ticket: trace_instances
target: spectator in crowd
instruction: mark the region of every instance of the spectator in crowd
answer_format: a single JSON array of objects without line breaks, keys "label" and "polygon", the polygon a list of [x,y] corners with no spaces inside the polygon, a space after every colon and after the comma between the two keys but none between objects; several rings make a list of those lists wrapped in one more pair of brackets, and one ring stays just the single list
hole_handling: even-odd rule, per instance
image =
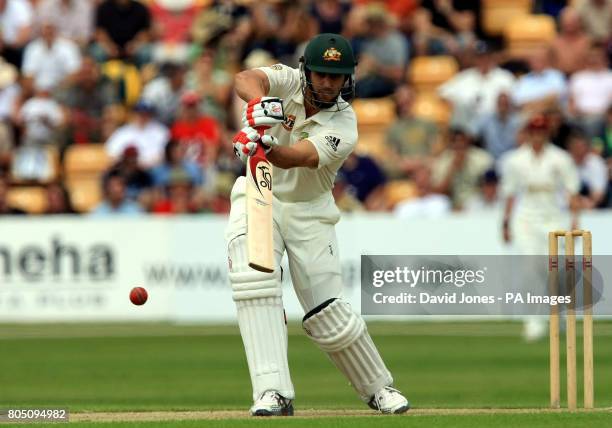
[{"label": "spectator in crowd", "polygon": [[606,162],[609,174],[608,179],[608,189],[606,197],[602,205],[606,207],[612,208],[612,103],[607,111],[605,123],[601,130],[599,135],[593,139],[593,146],[596,152],[602,156]]},{"label": "spectator in crowd", "polygon": [[2,30],[0,36],[0,53],[8,62],[20,69],[24,47],[31,39],[33,33],[34,15],[34,11],[29,0],[0,0],[0,27]]},{"label": "spectator in crowd", "polygon": [[105,176],[102,182],[104,199],[92,212],[92,216],[100,217],[112,215],[124,215],[131,216],[140,214],[144,211],[138,204],[127,197],[125,180],[120,173],[115,172]]},{"label": "spectator in crowd", "polygon": [[189,174],[183,169],[175,169],[170,172],[165,187],[165,196],[153,206],[152,212],[156,214],[192,214],[202,212],[204,208],[205,201],[201,194],[195,192],[194,184]]},{"label": "spectator in crowd", "polygon": [[343,212],[361,212],[365,211],[365,207],[363,205],[355,196],[351,191],[351,188],[343,173],[338,173],[332,191],[333,196],[337,207]]},{"label": "spectator in crowd", "polygon": [[297,28],[297,35],[294,36],[296,46],[292,57],[286,58],[282,58],[278,61],[292,66],[299,67],[299,63],[300,59],[303,55],[309,40],[323,31],[318,30],[318,25],[313,16],[308,13],[307,7],[303,7],[296,10],[295,8],[286,25]]},{"label": "spectator in crowd", "polygon": [[20,96],[21,88],[17,82],[18,72],[15,66],[5,61],[0,56],[0,169],[7,166],[10,162],[15,144],[14,143],[13,121],[14,117],[16,104]]},{"label": "spectator in crowd", "polygon": [[131,0],[103,0],[97,7],[95,14],[95,44],[92,51],[98,61],[104,61],[117,58],[131,60],[138,65],[149,63],[151,56],[151,18],[148,8],[139,1]]},{"label": "spectator in crowd", "polygon": [[502,200],[499,194],[498,185],[499,180],[496,172],[493,168],[485,172],[479,181],[479,193],[468,200],[465,206],[465,210],[469,212],[496,211],[500,211],[502,208]]},{"label": "spectator in crowd", "polygon": [[13,176],[17,179],[46,181],[52,178],[55,170],[54,159],[48,150],[49,146],[58,145],[58,133],[65,120],[61,106],[51,96],[51,89],[47,83],[37,83],[35,95],[24,103],[19,111],[17,119],[19,124],[24,128],[20,146],[16,152],[13,162]]},{"label": "spectator in crowd", "polygon": [[43,22],[41,28],[41,36],[28,44],[25,49],[22,67],[23,74],[27,82],[32,81],[34,85],[43,85],[53,90],[65,82],[69,81],[79,69],[81,65],[81,56],[79,48],[77,44],[71,40],[58,36],[55,24],[51,22]]},{"label": "spectator in crowd", "polygon": [[343,31],[344,21],[350,12],[351,8],[351,4],[346,2],[342,2],[339,0],[314,0],[310,6],[309,14],[313,17],[317,24],[319,33],[330,33],[341,34]]},{"label": "spectator in crowd", "polygon": [[452,211],[452,204],[450,199],[447,195],[435,192],[432,185],[430,167],[425,164],[420,164],[414,171],[413,176],[413,180],[416,187],[416,196],[412,198],[397,204],[394,210],[396,216],[403,219],[430,218],[436,218],[443,217]]},{"label": "spectator in crowd", "polygon": [[581,0],[577,5],[577,11],[583,22],[586,31],[592,39],[600,42],[604,42],[608,40],[612,34],[612,1],[608,0]]},{"label": "spectator in crowd", "polygon": [[22,210],[11,205],[8,201],[8,194],[10,186],[8,177],[4,174],[0,174],[0,215],[23,215],[27,213]]},{"label": "spectator in crowd", "polygon": [[545,14],[549,15],[553,17],[557,20],[562,11],[571,1],[565,0],[535,0],[532,9],[532,13],[541,14]]},{"label": "spectator in crowd", "polygon": [[133,108],[134,117],[131,122],[117,129],[109,138],[106,143],[106,150],[111,158],[117,160],[124,152],[128,146],[135,146],[138,151],[138,161],[140,166],[144,168],[150,168],[155,166],[160,163],[163,158],[164,148],[169,138],[169,131],[165,126],[154,119],[155,109],[149,104],[143,101],[139,101]]},{"label": "spectator in crowd", "polygon": [[363,98],[382,97],[391,95],[403,78],[408,59],[408,46],[405,37],[395,29],[393,19],[382,5],[370,5],[365,16],[366,35],[359,58],[359,66],[356,73],[356,96]]},{"label": "spectator in crowd", "polygon": [[52,89],[48,81],[44,83],[37,83],[35,95],[27,100],[21,107],[18,114],[18,123],[24,127],[21,142],[24,146],[34,145],[44,145],[50,143],[55,139],[57,130],[64,121],[64,116],[60,105],[52,96],[51,91]]},{"label": "spectator in crowd", "polygon": [[497,100],[500,93],[505,92],[510,92],[514,84],[514,78],[512,74],[498,67],[496,60],[489,46],[483,42],[479,42],[475,49],[475,66],[464,70],[458,73],[438,88],[439,95],[453,106],[453,112],[451,122],[455,125],[470,129],[473,133],[477,124],[477,119],[482,116],[494,113],[496,109]]},{"label": "spectator in crowd", "polygon": [[218,156],[216,162],[213,167],[205,170],[206,176],[204,184],[204,188],[207,193],[214,195],[209,202],[213,212],[218,213],[229,213],[230,205],[230,195],[233,184],[238,176],[244,175],[244,164],[235,155],[232,144],[221,144]]},{"label": "spectator in crowd", "polygon": [[412,41],[415,55],[442,55],[449,54],[457,49],[453,39],[453,34],[441,28],[434,25],[432,21],[432,13],[427,9],[423,8],[419,8],[414,14],[412,21]]},{"label": "spectator in crowd", "polygon": [[530,72],[520,78],[513,90],[513,100],[515,104],[524,109],[531,111],[542,111],[548,108],[553,107],[565,100],[567,92],[567,84],[563,73],[551,67],[551,59],[552,51],[547,47],[543,46],[532,53],[529,59]]},{"label": "spectator in crowd", "polygon": [[46,207],[45,214],[49,215],[68,214],[75,214],[77,213],[72,204],[70,194],[64,185],[60,183],[54,182],[46,186]]},{"label": "spectator in crowd", "polygon": [[453,54],[457,56],[461,63],[465,63],[466,59],[471,53],[477,44],[478,40],[476,32],[476,24],[474,14],[467,12],[463,12],[458,15],[456,24],[457,29],[452,40]]},{"label": "spectator in crowd", "polygon": [[594,145],[594,149],[600,154],[608,161],[609,167],[612,171],[612,102],[608,108],[606,114],[604,123],[598,135],[593,140]]},{"label": "spectator in crowd", "polygon": [[232,78],[226,70],[215,66],[216,51],[211,48],[206,48],[194,63],[192,68],[186,77],[186,85],[187,89],[194,91],[200,96],[200,110],[206,112],[224,124],[227,116],[227,110],[232,92]]},{"label": "spectator in crowd", "polygon": [[568,122],[561,109],[558,105],[554,105],[544,111],[544,113],[549,131],[550,140],[554,145],[567,150],[568,144],[568,139],[572,131],[572,125]]},{"label": "spectator in crowd", "polygon": [[82,48],[86,48],[93,35],[93,14],[94,2],[87,0],[43,0],[38,4],[37,11],[38,23],[40,27],[46,22],[50,23],[56,27],[59,35],[64,38],[69,39],[76,43]]},{"label": "spectator in crowd", "polygon": [[186,62],[190,54],[190,36],[191,28],[196,17],[200,12],[203,6],[201,2],[197,2],[193,0],[153,0],[149,5],[152,21],[152,25],[156,41],[154,48],[153,57],[154,61],[158,63],[171,62]]},{"label": "spectator in crowd", "polygon": [[497,101],[497,110],[493,113],[483,116],[479,124],[477,133],[481,138],[488,153],[492,155],[496,161],[504,153],[516,147],[518,134],[523,125],[523,121],[520,115],[515,111],[508,93],[504,92],[499,94]]},{"label": "spectator in crowd", "polygon": [[199,94],[192,92],[185,92],[181,98],[181,107],[178,118],[174,123],[171,129],[172,138],[185,148],[185,158],[198,163],[203,167],[213,164],[217,157],[221,140],[221,127],[215,118],[200,114],[199,107],[200,99]]},{"label": "spectator in crowd", "polygon": [[[405,34],[409,34],[412,29],[412,19],[417,9],[419,9],[421,0],[385,0],[384,2],[386,8],[393,17],[398,23],[398,30]],[[375,3],[383,3],[378,0],[354,0],[352,3],[359,5]]]},{"label": "spectator in crowd", "polygon": [[570,7],[565,7],[562,12],[559,19],[560,27],[559,33],[552,42],[552,52],[553,56],[556,60],[556,68],[567,74],[571,74],[580,69],[584,63],[588,51],[592,40],[584,30],[582,25],[580,16],[574,8]]},{"label": "spectator in crowd", "polygon": [[245,55],[246,45],[252,36],[253,30],[252,20],[248,10],[244,5],[240,5],[231,0],[219,0],[200,12],[194,20],[191,30],[191,39],[195,45],[208,48],[214,46],[223,50],[225,63],[238,66]]},{"label": "spectator in crowd", "polygon": [[568,150],[573,159],[579,174],[580,182],[580,204],[582,209],[593,209],[599,207],[606,195],[609,175],[606,163],[602,157],[592,151],[587,135],[575,131],[570,137]]},{"label": "spectator in crowd", "polygon": [[295,61],[295,53],[298,46],[317,34],[316,22],[312,16],[308,14],[307,10],[296,2],[256,2],[251,6],[252,28],[252,37],[248,40],[245,55],[256,49],[263,49],[267,50],[282,63],[294,66],[298,65]]},{"label": "spectator in crowd", "polygon": [[151,173],[138,165],[138,149],[134,146],[126,147],[120,160],[113,165],[107,174],[113,174],[117,173],[121,175],[125,181],[126,191],[126,196],[130,199],[145,203],[149,198],[147,191],[153,187],[153,179]]},{"label": "spectator in crowd", "polygon": [[67,85],[56,92],[56,97],[66,110],[69,121],[67,131],[67,144],[76,143],[105,142],[114,129],[111,129],[114,125],[109,118],[111,114],[111,110],[116,109],[119,102],[118,86],[112,81],[100,73],[99,67],[92,57],[86,56],[82,60],[80,69]]},{"label": "spectator in crowd", "polygon": [[481,7],[480,0],[421,0],[421,6],[431,12],[434,25],[451,33],[456,33],[464,30],[466,21],[471,23],[471,31],[481,36],[480,23]]},{"label": "spectator in crowd", "polygon": [[569,84],[570,101],[569,105],[574,121],[586,130],[590,136],[594,136],[599,132],[604,120],[607,108],[612,104],[612,72],[608,67],[606,52],[602,46],[596,44],[589,50],[583,69],[571,76]]},{"label": "spectator in crowd", "polygon": [[354,151],[347,159],[340,170],[350,187],[350,191],[368,208],[378,204],[383,187],[387,180],[383,172],[373,159],[367,156],[356,154]]},{"label": "spectator in crowd", "polygon": [[143,90],[142,99],[155,108],[157,115],[157,119],[166,125],[171,125],[174,120],[179,108],[181,95],[184,89],[185,79],[185,67],[181,64],[168,63],[163,65],[159,76],[146,84]]},{"label": "spectator in crowd", "polygon": [[415,95],[412,88],[407,85],[401,85],[394,94],[398,119],[387,131],[386,142],[392,154],[383,165],[389,178],[400,178],[408,176],[419,166],[430,159],[438,145],[438,130],[436,124],[428,120],[415,117],[412,110]]},{"label": "spectator in crowd", "polygon": [[414,14],[412,21],[413,32],[411,38],[414,55],[419,56],[444,55],[450,51],[448,44],[449,34],[440,28],[433,25],[431,13],[429,10],[420,7]]},{"label": "spectator in crowd", "polygon": [[203,184],[203,176],[201,167],[194,161],[186,158],[186,146],[174,140],[170,140],[165,147],[165,158],[163,163],[152,169],[153,182],[156,187],[164,187],[168,185],[171,176],[174,171],[179,170],[183,171],[187,176],[193,185],[200,186]]},{"label": "spectator in crowd", "polygon": [[493,166],[493,157],[482,149],[475,147],[468,132],[462,129],[457,128],[450,130],[450,143],[448,148],[435,159],[432,168],[432,184],[435,192],[448,195],[452,200],[455,208],[462,209],[467,201],[478,192],[478,186],[480,178],[485,172]]}]

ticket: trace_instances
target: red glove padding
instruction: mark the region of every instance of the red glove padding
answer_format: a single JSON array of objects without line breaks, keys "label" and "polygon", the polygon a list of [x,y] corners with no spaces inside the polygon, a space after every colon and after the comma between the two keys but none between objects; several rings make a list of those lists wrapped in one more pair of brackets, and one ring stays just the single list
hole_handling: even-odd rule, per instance
[{"label": "red glove padding", "polygon": [[284,122],[284,117],[283,100],[276,97],[261,97],[249,101],[243,110],[242,121],[243,126],[248,127],[254,127],[266,129],[278,124]]},{"label": "red glove padding", "polygon": [[234,151],[235,155],[244,163],[246,163],[248,157],[254,155],[257,148],[257,144],[260,144],[267,155],[273,147],[280,143],[276,137],[269,135],[261,135],[258,130],[250,127],[245,127],[236,134],[233,139]]},{"label": "red glove padding", "polygon": [[249,127],[245,127],[238,132],[233,138],[234,152],[237,157],[244,163],[246,163],[248,157],[253,155],[255,153],[257,146],[257,142],[260,138],[260,134],[256,129]]}]

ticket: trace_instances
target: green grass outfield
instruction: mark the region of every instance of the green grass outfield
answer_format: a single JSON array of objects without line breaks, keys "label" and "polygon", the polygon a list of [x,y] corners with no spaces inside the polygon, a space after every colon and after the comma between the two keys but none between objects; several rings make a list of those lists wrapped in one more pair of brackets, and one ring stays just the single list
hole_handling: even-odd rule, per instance
[{"label": "green grass outfield", "polygon": [[[175,326],[164,324],[92,325],[0,325],[0,408],[62,407],[70,409],[74,420],[90,420],[70,423],[75,427],[214,427],[253,426],[324,427],[398,426],[457,427],[490,426],[519,427],[579,427],[612,426],[612,322],[595,322],[595,401],[599,410],[594,412],[539,412],[548,406],[548,340],[528,345],[520,339],[521,324],[505,322],[469,323],[463,322],[435,323],[370,323],[370,330],[396,380],[396,386],[407,394],[415,410],[406,416],[365,416],[364,406],[325,356],[306,338],[297,325],[290,326],[289,356],[296,393],[296,414],[308,409],[301,417],[266,420],[240,419],[251,403],[250,383],[240,337],[236,326]],[[216,411],[198,420],[149,420],[155,412],[189,412]],[[531,412],[478,410],[478,409],[536,409]],[[109,422],[98,412],[113,412],[116,420]],[[581,377],[581,359],[579,354],[579,404],[582,398]],[[176,419],[193,419],[195,414],[177,413]],[[137,412],[135,419],[118,412]],[[316,411],[325,411],[328,416],[319,417]],[[334,414],[335,410],[343,410],[343,416]],[[158,419],[172,419],[172,413]]]}]

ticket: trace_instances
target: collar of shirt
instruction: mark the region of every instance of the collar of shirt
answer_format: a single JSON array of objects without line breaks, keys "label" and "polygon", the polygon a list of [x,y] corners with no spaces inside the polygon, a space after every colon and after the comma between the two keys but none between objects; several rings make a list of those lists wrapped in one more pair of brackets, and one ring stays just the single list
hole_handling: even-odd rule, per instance
[{"label": "collar of shirt", "polygon": [[[325,125],[333,116],[335,112],[328,109],[324,110],[321,110],[314,115],[305,120],[311,120],[316,122],[321,125]],[[304,98],[301,90],[295,92],[291,98],[292,101],[303,106],[304,106]]]}]

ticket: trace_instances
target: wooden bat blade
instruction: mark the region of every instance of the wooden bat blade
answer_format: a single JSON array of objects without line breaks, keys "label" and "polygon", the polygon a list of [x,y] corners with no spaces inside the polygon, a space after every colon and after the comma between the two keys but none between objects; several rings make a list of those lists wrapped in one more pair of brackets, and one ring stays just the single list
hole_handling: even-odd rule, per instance
[{"label": "wooden bat blade", "polygon": [[246,175],[247,181],[246,192],[247,202],[247,241],[248,263],[250,267],[259,271],[269,273],[274,271],[273,219],[272,204],[273,200],[272,191],[272,166],[267,159],[263,149],[260,145],[255,154],[248,159]]}]

